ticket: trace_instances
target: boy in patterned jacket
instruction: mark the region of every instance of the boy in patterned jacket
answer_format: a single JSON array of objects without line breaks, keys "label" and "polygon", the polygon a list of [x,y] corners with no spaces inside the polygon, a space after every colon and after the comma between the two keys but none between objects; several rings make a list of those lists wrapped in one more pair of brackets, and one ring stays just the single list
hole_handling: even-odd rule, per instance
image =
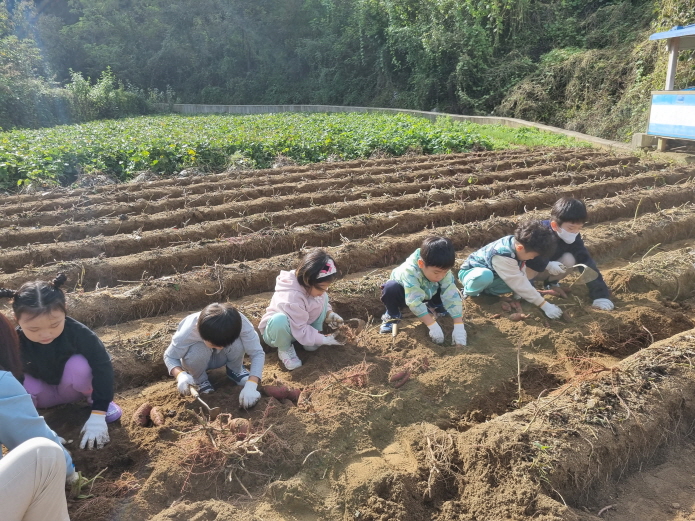
[{"label": "boy in patterned jacket", "polygon": [[399,322],[402,317],[401,310],[407,306],[429,329],[429,335],[433,342],[440,344],[444,342],[444,334],[435,317],[449,315],[453,318],[454,326],[451,344],[466,345],[466,334],[462,317],[462,302],[451,269],[455,264],[455,251],[452,243],[449,239],[441,237],[427,237],[416,251],[401,265],[392,271],[389,281],[382,285],[382,293],[381,300],[386,307],[386,312],[382,317],[381,333],[391,333],[394,324]]},{"label": "boy in patterned jacket", "polygon": [[514,235],[504,237],[483,247],[470,255],[463,264],[459,272],[459,279],[463,287],[464,296],[477,296],[484,292],[493,295],[500,295],[511,293],[541,308],[549,318],[556,319],[562,317],[562,310],[557,306],[547,301],[533,286],[526,273],[526,262],[537,257],[551,257],[556,247],[556,235],[539,221],[529,221],[520,225],[515,231]]}]

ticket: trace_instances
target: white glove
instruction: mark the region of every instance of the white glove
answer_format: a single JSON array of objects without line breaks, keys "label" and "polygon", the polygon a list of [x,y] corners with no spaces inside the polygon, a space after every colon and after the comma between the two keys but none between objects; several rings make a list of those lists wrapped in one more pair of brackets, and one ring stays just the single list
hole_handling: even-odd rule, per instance
[{"label": "white glove", "polygon": [[331,311],[326,317],[325,322],[328,327],[332,329],[336,329],[343,325],[345,320],[341,317],[335,312]]},{"label": "white glove", "polygon": [[444,342],[444,334],[441,328],[437,322],[434,322],[432,325],[428,326],[429,330],[429,335],[433,342],[437,344],[440,344]]},{"label": "white glove", "polygon": [[257,389],[257,383],[249,380],[247,380],[240,394],[239,399],[240,406],[246,409],[251,407],[255,405],[259,400],[261,396],[260,392]]},{"label": "white glove", "polygon": [[561,308],[545,300],[545,303],[541,306],[541,310],[543,310],[547,317],[551,319],[557,319],[562,316],[563,312]]},{"label": "white glove", "polygon": [[180,394],[186,396],[190,395],[190,386],[195,385],[195,381],[191,375],[185,371],[180,371],[176,377],[177,383],[177,388]]},{"label": "white glove", "polygon": [[550,261],[547,265],[546,270],[552,275],[560,275],[565,273],[567,268],[561,263],[557,261]]},{"label": "white glove", "polygon": [[609,311],[614,309],[614,305],[610,299],[604,298],[601,298],[593,300],[592,307],[602,310]]},{"label": "white glove", "polygon": [[344,344],[336,339],[334,335],[325,335],[324,338],[322,345],[344,345]]},{"label": "white glove", "polygon": [[66,484],[70,486],[72,486],[79,478],[79,474],[75,470],[75,468],[73,464],[71,473],[68,473],[68,474],[66,478]]},{"label": "white glove", "polygon": [[81,450],[85,448],[91,449],[102,449],[104,445],[110,441],[105,413],[93,411],[80,432],[83,436],[80,445]]},{"label": "white glove", "polygon": [[465,346],[467,341],[467,334],[465,329],[464,324],[454,324],[452,336],[452,343],[456,345],[460,345]]}]

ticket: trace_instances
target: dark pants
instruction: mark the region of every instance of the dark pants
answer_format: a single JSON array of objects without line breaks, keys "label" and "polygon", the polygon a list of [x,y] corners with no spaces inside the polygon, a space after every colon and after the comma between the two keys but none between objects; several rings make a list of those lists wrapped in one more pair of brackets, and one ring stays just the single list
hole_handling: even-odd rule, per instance
[{"label": "dark pants", "polygon": [[[391,317],[400,318],[402,309],[407,307],[405,300],[405,291],[403,286],[398,281],[390,280],[380,286],[382,290],[381,300],[384,304],[387,312]],[[430,307],[434,308],[442,306],[440,291],[438,291],[430,300],[425,302]]]}]

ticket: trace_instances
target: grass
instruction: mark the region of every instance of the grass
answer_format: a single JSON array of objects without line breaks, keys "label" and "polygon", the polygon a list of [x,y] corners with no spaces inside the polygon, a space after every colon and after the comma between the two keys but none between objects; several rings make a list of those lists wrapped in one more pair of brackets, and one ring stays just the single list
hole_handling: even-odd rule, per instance
[{"label": "grass", "polygon": [[100,121],[35,130],[19,130],[0,133],[0,187],[9,188],[30,184],[43,186],[72,184],[79,175],[104,174],[121,181],[128,181],[139,171],[151,171],[164,175],[173,175],[185,168],[195,167],[210,172],[231,168],[269,168],[279,156],[301,165],[329,160],[344,160],[412,154],[442,154],[475,150],[497,150],[524,146],[565,147],[588,146],[571,138],[530,128],[514,129],[497,125],[478,125],[442,117],[435,122],[409,115],[341,113],[337,114],[299,114],[286,113],[255,115],[164,115]]}]

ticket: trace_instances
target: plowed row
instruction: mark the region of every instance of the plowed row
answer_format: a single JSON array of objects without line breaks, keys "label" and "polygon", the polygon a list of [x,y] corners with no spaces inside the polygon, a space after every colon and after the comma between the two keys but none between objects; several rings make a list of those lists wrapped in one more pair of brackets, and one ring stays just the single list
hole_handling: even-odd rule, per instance
[{"label": "plowed row", "polygon": [[[96,455],[78,451],[76,461],[89,476],[108,466],[107,481],[114,482],[125,471],[134,473],[139,485],[123,498],[97,494],[100,503],[74,503],[76,519],[108,519],[116,507],[127,518],[179,519],[202,511],[232,519],[532,519],[593,519],[580,508],[591,504],[587,494],[615,469],[645,458],[648,444],[635,438],[633,453],[601,456],[606,468],[572,484],[566,473],[585,472],[569,442],[554,439],[552,418],[540,413],[538,395],[581,388],[588,375],[616,374],[623,363],[653,343],[694,327],[689,307],[695,286],[693,263],[675,261],[688,256],[695,237],[694,170],[585,150],[535,150],[409,158],[294,167],[258,172],[237,172],[6,198],[0,208],[0,286],[12,287],[65,270],[69,275],[71,316],[98,330],[114,356],[120,402],[126,412],[108,447]],[[572,323],[549,323],[533,309],[530,321],[514,323],[502,316],[496,299],[466,300],[468,349],[432,345],[415,321],[406,321],[396,340],[379,335],[373,327],[347,346],[300,354],[306,365],[290,374],[282,369],[273,350],[268,352],[264,380],[310,388],[318,378],[367,363],[370,369],[361,385],[343,382],[315,395],[311,407],[298,408],[265,398],[252,412],[230,407],[239,393],[218,375],[210,402],[272,431],[266,455],[228,461],[236,476],[212,472],[212,461],[193,461],[175,451],[198,425],[189,402],[177,396],[160,359],[179,318],[214,301],[230,299],[256,324],[267,305],[279,269],[292,269],[302,248],[323,246],[333,254],[345,277],[330,290],[335,309],[345,317],[379,317],[378,284],[431,233],[451,237],[461,260],[472,250],[513,231],[520,217],[547,218],[549,207],[562,195],[585,199],[591,213],[584,237],[615,293],[616,310],[610,313],[591,310],[584,286],[574,286],[574,299],[560,303],[574,318]],[[142,429],[127,418],[145,398],[173,412],[165,427]],[[465,445],[486,446],[486,421],[502,414],[489,433],[500,442],[482,455],[497,472],[494,485],[485,476],[482,460]],[[46,414],[65,438],[76,438],[70,419],[84,413],[77,406]],[[397,391],[388,386],[388,375],[406,364],[417,367],[410,382]],[[599,448],[617,424],[605,410],[591,443]],[[564,417],[564,429],[584,433],[585,412]],[[499,427],[514,409],[512,424],[531,420],[529,435]],[[613,410],[630,406],[618,389]],[[644,399],[644,408],[657,407],[658,393]],[[550,450],[533,445],[544,436]],[[640,424],[649,432],[649,417],[639,417]]]}]

